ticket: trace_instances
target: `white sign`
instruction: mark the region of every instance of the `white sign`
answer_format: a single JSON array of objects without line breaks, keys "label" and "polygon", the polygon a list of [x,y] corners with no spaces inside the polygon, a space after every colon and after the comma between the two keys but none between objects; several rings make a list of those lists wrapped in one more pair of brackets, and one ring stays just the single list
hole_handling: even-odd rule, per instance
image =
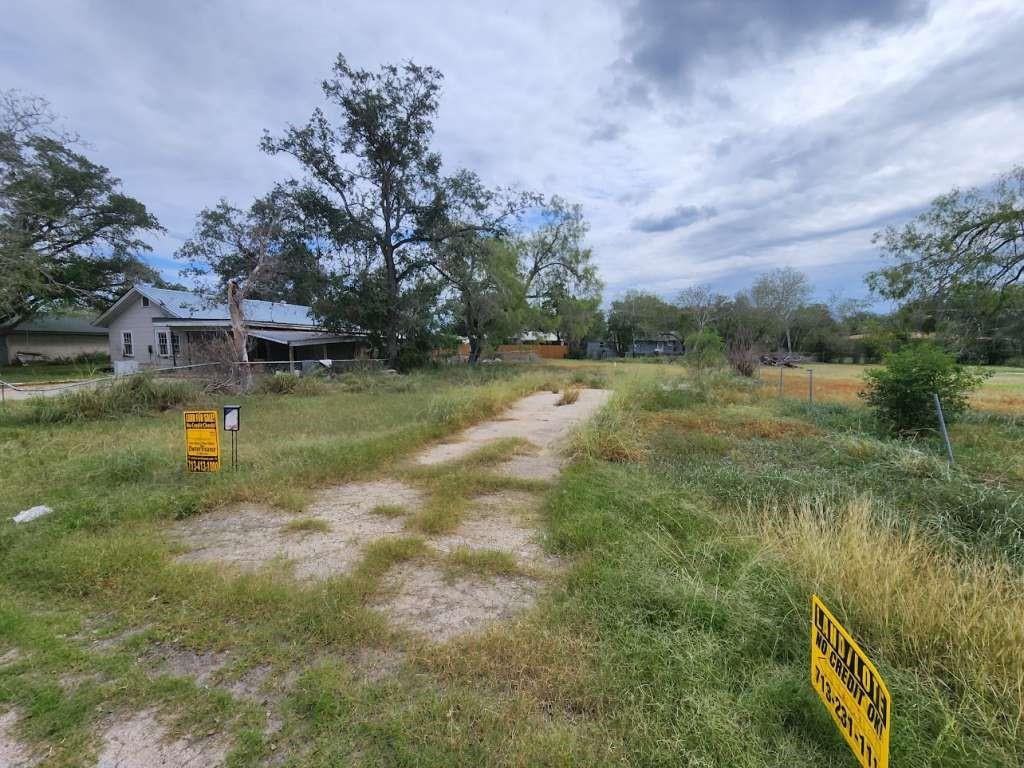
[{"label": "white sign", "polygon": [[224,431],[235,432],[239,431],[240,425],[240,406],[236,405],[225,405],[223,408],[223,415]]}]

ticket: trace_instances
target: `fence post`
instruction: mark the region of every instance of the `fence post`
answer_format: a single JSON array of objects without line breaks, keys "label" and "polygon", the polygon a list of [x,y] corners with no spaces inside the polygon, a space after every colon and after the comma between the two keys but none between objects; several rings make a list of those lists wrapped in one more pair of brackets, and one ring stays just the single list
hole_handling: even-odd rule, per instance
[{"label": "fence post", "polygon": [[784,370],[784,366],[780,365],[779,368],[779,398],[783,397],[784,391],[784,382],[783,378]]},{"label": "fence post", "polygon": [[0,403],[5,403],[5,395],[6,385],[4,382],[0,381]]},{"label": "fence post", "polygon": [[813,405],[813,369],[808,369],[809,379],[809,403]]},{"label": "fence post", "polygon": [[941,434],[945,444],[949,463],[951,466],[954,462],[953,452],[945,421],[940,399],[937,393],[933,393],[933,399],[939,424]]}]

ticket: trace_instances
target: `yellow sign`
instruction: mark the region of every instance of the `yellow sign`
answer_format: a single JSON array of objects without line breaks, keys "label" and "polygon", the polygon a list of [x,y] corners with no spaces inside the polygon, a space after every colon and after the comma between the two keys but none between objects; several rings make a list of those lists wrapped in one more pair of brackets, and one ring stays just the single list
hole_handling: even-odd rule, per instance
[{"label": "yellow sign", "polygon": [[833,720],[862,766],[866,768],[888,768],[889,744],[892,712],[890,694],[878,671],[863,651],[829,611],[817,595],[813,595],[811,603],[811,661],[810,672],[812,686],[828,709]]},{"label": "yellow sign", "polygon": [[218,471],[220,467],[220,454],[218,412],[214,410],[205,411],[184,411],[184,420],[186,443],[186,461],[188,472],[211,472]]}]

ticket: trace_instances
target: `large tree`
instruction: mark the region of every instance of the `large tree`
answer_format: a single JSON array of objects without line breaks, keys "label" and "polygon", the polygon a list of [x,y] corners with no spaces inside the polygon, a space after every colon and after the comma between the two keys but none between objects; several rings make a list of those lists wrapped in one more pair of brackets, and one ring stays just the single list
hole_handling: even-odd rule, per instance
[{"label": "large tree", "polygon": [[903,227],[890,227],[875,234],[874,241],[880,244],[883,257],[895,263],[867,275],[868,284],[881,295],[894,299],[939,297],[951,290],[966,286],[979,286],[997,290],[1024,281],[1024,166],[1019,166],[1000,177],[987,189],[954,190],[935,199],[927,210]]},{"label": "large tree", "polygon": [[612,303],[607,320],[609,333],[613,337],[620,352],[625,353],[632,349],[635,340],[647,338],[653,338],[663,334],[678,334],[680,323],[680,310],[656,294],[640,291],[630,291]]},{"label": "large tree", "polygon": [[[225,297],[229,310],[235,361],[248,364],[248,338],[244,306],[247,298],[310,304],[323,281],[319,255],[315,250],[316,234],[307,227],[290,191],[279,186],[269,194],[254,201],[247,210],[238,209],[222,199],[216,206],[202,210],[198,215],[194,233],[176,253],[176,257],[188,263],[181,274],[193,276],[201,293]],[[243,385],[251,381],[248,366],[242,365]]]},{"label": "large tree", "polygon": [[77,138],[59,130],[46,102],[10,91],[0,93],[0,275],[0,337],[10,332],[16,324],[44,310],[59,307],[99,308],[106,305],[136,279],[157,280],[157,274],[139,259],[138,252],[150,249],[140,235],[161,230],[159,223],[140,201],[121,193],[121,182],[106,168],[89,160],[77,147]]},{"label": "large tree", "polygon": [[794,318],[797,312],[808,303],[811,293],[811,287],[805,274],[792,267],[775,268],[760,275],[751,287],[750,296],[753,305],[775,319],[785,340],[787,352],[792,353],[793,349],[792,338],[792,329]]},{"label": "large tree", "polygon": [[433,267],[449,287],[450,295],[449,308],[455,320],[454,327],[455,332],[468,338],[470,350],[469,363],[476,364],[487,341],[518,331],[526,305],[524,284],[518,271],[517,253],[503,239],[471,232],[460,236],[447,239],[436,247],[432,262]]},{"label": "large tree", "polygon": [[697,284],[683,289],[678,295],[675,303],[683,313],[684,324],[688,326],[687,331],[692,330],[700,332],[706,329],[713,321],[717,308],[727,301],[726,297],[715,293],[709,285]]},{"label": "large tree", "polygon": [[[430,266],[430,246],[467,230],[450,212],[462,195],[479,190],[474,177],[466,172],[444,177],[440,155],[431,148],[442,75],[437,69],[408,62],[400,66],[386,65],[376,72],[355,69],[339,54],[330,77],[322,83],[324,95],[338,115],[334,121],[318,108],[305,126],[289,126],[281,137],[264,136],[262,146],[266,152],[292,154],[309,175],[302,199],[307,214],[321,220],[341,253],[348,254],[347,275],[371,278],[380,303],[379,328],[389,363],[397,365],[401,343],[408,337],[402,333],[403,292],[417,289]],[[345,291],[360,288],[349,284]]]},{"label": "large tree", "polygon": [[230,281],[248,281],[247,298],[307,305],[312,303],[325,282],[321,235],[307,222],[289,187],[276,187],[272,192],[256,200],[246,209],[237,208],[222,198],[215,206],[199,211],[193,234],[174,255],[187,264],[181,274],[194,277],[201,289],[226,293]]},{"label": "large tree", "polygon": [[539,224],[517,239],[516,246],[520,260],[520,268],[528,298],[541,301],[547,294],[552,285],[560,285],[574,294],[585,294],[601,287],[596,268],[592,261],[592,251],[583,244],[589,227],[579,204],[571,204],[556,195],[549,200],[532,199]]}]

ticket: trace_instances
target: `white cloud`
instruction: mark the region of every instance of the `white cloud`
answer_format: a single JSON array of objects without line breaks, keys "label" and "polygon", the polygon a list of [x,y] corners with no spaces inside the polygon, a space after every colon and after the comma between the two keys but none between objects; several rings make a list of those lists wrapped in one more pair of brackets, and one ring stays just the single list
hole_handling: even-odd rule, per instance
[{"label": "white cloud", "polygon": [[[870,233],[884,221],[908,213],[954,185],[980,184],[1024,158],[1019,138],[1024,118],[1024,77],[1016,52],[1024,27],[1024,8],[1018,2],[951,0],[891,18],[878,3],[862,20],[856,11],[816,20],[804,33],[747,55],[698,57],[684,62],[687,72],[657,70],[693,82],[690,89],[657,88],[656,75],[629,68],[630,13],[607,2],[553,3],[529,0],[506,6],[461,3],[147,3],[8,0],[0,26],[0,83],[46,96],[93,147],[92,153],[124,179],[126,191],[148,203],[170,232],[153,243],[158,256],[169,256],[191,229],[194,213],[223,196],[241,204],[298,170],[285,158],[264,156],[257,147],[263,130],[279,131],[287,122],[303,122],[320,99],[319,85],[338,51],[366,69],[408,58],[438,67],[446,76],[436,140],[449,166],[474,167],[488,184],[516,184],[581,201],[592,224],[591,241],[612,295],[634,286],[668,292],[700,279],[732,285],[762,268],[789,263],[820,274],[823,292],[832,287],[828,265],[861,265],[871,258]],[[718,25],[716,43],[729,49],[728,25]],[[698,220],[681,213],[716,211]]]}]

